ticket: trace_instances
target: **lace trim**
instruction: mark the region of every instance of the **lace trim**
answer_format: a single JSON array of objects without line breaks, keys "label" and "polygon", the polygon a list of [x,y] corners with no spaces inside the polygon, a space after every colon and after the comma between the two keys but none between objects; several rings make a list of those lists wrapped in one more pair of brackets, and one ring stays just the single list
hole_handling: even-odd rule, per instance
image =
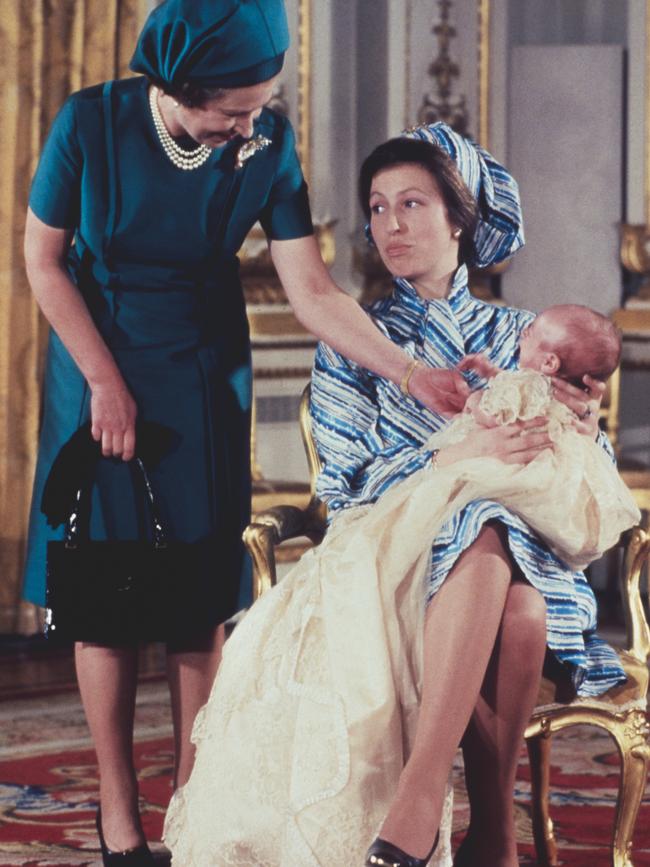
[{"label": "lace trim", "polygon": [[335,739],[337,743],[338,764],[339,769],[331,785],[311,796],[295,801],[292,806],[296,813],[309,806],[337,795],[350,780],[350,758],[348,742],[348,731],[344,706],[341,698],[330,690],[300,683],[295,676],[305,640],[305,633],[314,613],[315,607],[312,603],[307,609],[300,636],[293,654],[291,672],[286,687],[289,694],[300,698],[304,697],[317,704],[330,707],[335,709]]}]

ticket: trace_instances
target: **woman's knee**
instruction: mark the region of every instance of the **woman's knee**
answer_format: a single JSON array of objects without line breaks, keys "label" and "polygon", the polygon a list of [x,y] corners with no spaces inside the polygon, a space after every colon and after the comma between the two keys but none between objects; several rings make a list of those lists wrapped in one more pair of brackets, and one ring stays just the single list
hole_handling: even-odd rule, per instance
[{"label": "woman's knee", "polygon": [[504,629],[516,632],[520,645],[532,648],[545,647],[546,641],[546,604],[543,595],[525,580],[512,581],[506,600],[502,624]]}]

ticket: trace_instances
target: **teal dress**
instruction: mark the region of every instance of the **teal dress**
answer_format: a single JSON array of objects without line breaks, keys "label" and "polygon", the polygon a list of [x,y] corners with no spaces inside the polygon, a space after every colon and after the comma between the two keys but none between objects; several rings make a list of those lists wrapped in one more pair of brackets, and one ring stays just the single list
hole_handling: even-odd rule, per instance
[{"label": "teal dress", "polygon": [[[72,95],[58,114],[47,141],[31,188],[30,206],[38,218],[52,227],[74,229],[75,241],[69,256],[69,269],[136,402],[139,419],[161,424],[174,431],[174,445],[149,473],[163,523],[170,538],[190,543],[215,535],[219,540],[219,562],[204,564],[215,576],[204,605],[215,625],[251,602],[250,570],[240,536],[250,517],[250,420],[252,381],[248,328],[236,254],[253,224],[259,220],[269,238],[283,240],[311,235],[312,229],[306,188],[296,154],[293,131],[287,119],[265,108],[255,125],[255,133],[271,141],[238,168],[235,162],[241,139],[216,150],[200,168],[186,172],[173,165],[160,145],[150,112],[146,78],[133,78],[88,88]],[[90,416],[89,386],[55,332],[50,333],[44,388],[44,411],[32,505],[24,593],[26,600],[45,605],[46,542],[62,538],[63,528],[50,529],[40,509],[44,481],[61,446]],[[95,473],[92,502],[91,536],[97,539],[141,538],[149,533],[133,468],[116,459],[101,459]]]}]

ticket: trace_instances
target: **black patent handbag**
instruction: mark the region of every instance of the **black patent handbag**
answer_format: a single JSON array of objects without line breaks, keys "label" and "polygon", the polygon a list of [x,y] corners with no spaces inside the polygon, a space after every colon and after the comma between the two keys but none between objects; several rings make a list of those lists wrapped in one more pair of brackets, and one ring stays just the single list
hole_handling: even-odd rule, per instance
[{"label": "black patent handbag", "polygon": [[46,636],[58,642],[80,641],[112,645],[134,644],[143,641],[166,641],[196,637],[228,617],[236,600],[225,600],[218,590],[217,573],[224,564],[224,551],[216,534],[192,543],[169,540],[161,523],[148,474],[141,459],[135,458],[134,467],[146,492],[151,526],[149,539],[100,541],[89,539],[91,484],[86,484],[77,491],[74,507],[67,520],[64,540],[47,542]]}]

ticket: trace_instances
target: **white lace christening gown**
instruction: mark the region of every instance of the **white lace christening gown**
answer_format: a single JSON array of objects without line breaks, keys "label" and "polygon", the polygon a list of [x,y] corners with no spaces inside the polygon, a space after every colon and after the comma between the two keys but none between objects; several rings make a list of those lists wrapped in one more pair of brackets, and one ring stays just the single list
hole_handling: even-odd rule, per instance
[{"label": "white lace christening gown", "polygon": [[[375,504],[338,514],[321,545],[306,555],[280,584],[255,603],[226,644],[224,658],[210,698],[195,722],[196,764],[189,783],[174,795],[165,823],[165,839],[176,867],[360,867],[390,804],[415,731],[421,676],[424,583],[432,539],[451,515],[473,499],[497,500],[522,517],[571,568],[581,568],[616,542],[621,532],[638,521],[639,512],[603,448],[572,431],[567,409],[551,399],[547,381],[538,374],[524,371],[498,375],[484,396],[480,406],[504,422],[547,414],[555,446],[524,467],[486,458],[466,460],[441,469],[425,468],[391,489]],[[450,867],[451,794],[448,790],[438,848],[430,865]],[[475,422],[465,414],[431,439],[432,447],[463,437]]]}]

